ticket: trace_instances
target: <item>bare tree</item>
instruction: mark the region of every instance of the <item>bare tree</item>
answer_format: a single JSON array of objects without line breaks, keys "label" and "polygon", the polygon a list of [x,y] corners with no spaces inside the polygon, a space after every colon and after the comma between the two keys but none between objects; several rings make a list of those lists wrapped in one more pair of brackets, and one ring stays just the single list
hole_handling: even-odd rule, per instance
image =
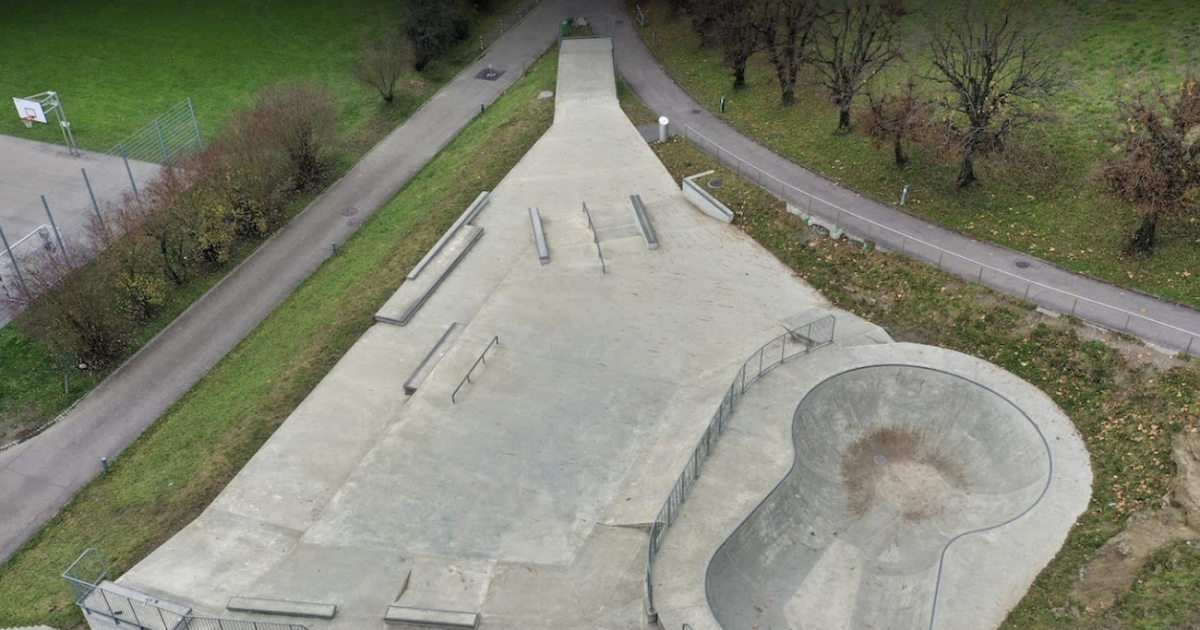
[{"label": "bare tree", "polygon": [[407,26],[406,33],[411,43],[414,55],[413,68],[419,72],[439,54],[466,36],[469,29],[466,8],[461,0],[403,0],[403,5],[406,10]]},{"label": "bare tree", "polygon": [[1162,219],[1189,214],[1200,214],[1200,78],[1191,70],[1174,95],[1157,88],[1152,92],[1143,92],[1119,104],[1121,115],[1121,130],[1113,140],[1121,154],[1103,165],[1100,172],[1101,179],[1115,195],[1136,207],[1142,221],[1126,250],[1126,254],[1149,255],[1154,247],[1157,225]]},{"label": "bare tree", "polygon": [[360,45],[360,51],[352,67],[354,78],[362,84],[379,92],[385,103],[392,105],[395,100],[397,82],[413,62],[413,53],[411,45],[402,38],[395,31],[389,30],[377,38],[364,40]]},{"label": "bare tree", "polygon": [[809,60],[820,75],[819,83],[827,89],[839,111],[838,131],[848,131],[851,125],[851,104],[855,97],[872,77],[900,55],[898,43],[897,25],[907,12],[901,0],[834,0],[829,14],[814,23],[815,34]]},{"label": "bare tree", "polygon": [[716,45],[721,47],[725,61],[734,71],[733,89],[744,88],[747,61],[760,49],[760,36],[756,3],[743,0],[707,0],[690,3],[685,9],[693,28],[701,37],[702,46]]},{"label": "bare tree", "polygon": [[761,43],[775,71],[781,92],[781,105],[786,106],[794,105],[796,79],[800,69],[808,59],[809,46],[813,36],[815,23],[826,14],[816,0],[762,0],[757,26]]},{"label": "bare tree", "polygon": [[958,18],[945,23],[933,33],[930,41],[933,70],[928,78],[948,87],[951,93],[944,105],[965,119],[965,128],[951,121],[951,130],[958,138],[962,162],[957,182],[960,187],[976,182],[973,159],[978,148],[986,141],[999,146],[1012,127],[1031,118],[1065,82],[1055,62],[1045,26],[1050,20],[1018,22],[1006,11],[995,13],[980,9],[976,4],[968,4]]},{"label": "bare tree", "polygon": [[904,168],[909,161],[904,151],[903,144],[906,140],[912,140],[929,126],[929,102],[919,94],[916,78],[910,76],[899,91],[891,91],[867,90],[869,109],[865,116],[865,132],[874,140],[877,150],[883,142],[889,142],[893,145],[894,162],[897,167]]}]

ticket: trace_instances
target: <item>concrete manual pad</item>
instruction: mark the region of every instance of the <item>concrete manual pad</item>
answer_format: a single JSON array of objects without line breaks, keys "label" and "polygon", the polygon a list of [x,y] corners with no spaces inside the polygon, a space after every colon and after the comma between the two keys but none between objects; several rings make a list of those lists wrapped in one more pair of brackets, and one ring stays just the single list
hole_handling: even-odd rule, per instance
[{"label": "concrete manual pad", "polygon": [[[337,604],[337,618],[305,622],[312,629],[386,628],[383,613],[390,605],[479,613],[488,629],[637,628],[644,624],[647,524],[653,521],[743,361],[785,328],[779,323],[806,311],[840,313],[746,235],[695,210],[617,105],[610,39],[567,40],[561,48],[554,124],[491,194],[489,204],[470,224],[487,232],[402,327],[378,323],[365,334],[201,516],[120,578],[128,586],[187,602],[205,615],[222,615],[229,597],[243,593]],[[615,223],[599,232],[603,269],[582,204],[604,220],[618,213],[630,224],[629,196],[635,193],[651,208],[661,247],[650,252],[635,225],[629,234]],[[454,321],[463,325],[410,397],[402,386]],[[540,265],[529,223],[528,207],[538,207],[555,262]],[[772,466],[790,463],[789,453],[743,460],[748,478],[780,478]],[[730,531],[718,526],[700,554],[710,558]],[[499,342],[476,367],[481,351],[497,336]],[[474,365],[470,380],[451,401],[451,394]],[[836,348],[826,348],[810,359],[837,357]]]}]

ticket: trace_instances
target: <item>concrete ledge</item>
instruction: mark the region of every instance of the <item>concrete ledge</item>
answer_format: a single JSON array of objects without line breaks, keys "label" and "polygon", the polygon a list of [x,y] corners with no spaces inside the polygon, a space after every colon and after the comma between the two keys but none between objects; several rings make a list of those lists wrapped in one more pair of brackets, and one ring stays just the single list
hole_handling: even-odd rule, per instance
[{"label": "concrete ledge", "polygon": [[390,605],[385,613],[384,620],[388,625],[400,625],[417,628],[442,629],[463,629],[476,630],[479,625],[480,617],[479,613],[470,613],[413,608],[395,605]]},{"label": "concrete ledge", "polygon": [[428,298],[471,249],[483,234],[483,227],[469,226],[467,230],[461,230],[428,265],[435,273],[425,274],[414,280],[406,281],[375,315],[375,321],[403,326],[407,324]]},{"label": "concrete ledge", "polygon": [[698,209],[708,215],[725,223],[731,223],[734,217],[733,213],[723,204],[713,197],[698,184],[693,181],[697,178],[713,173],[711,170],[683,179],[681,186],[684,197]]},{"label": "concrete ledge", "polygon": [[646,210],[645,206],[639,195],[631,195],[630,200],[631,206],[638,226],[649,249],[657,249],[659,245],[658,236]]},{"label": "concrete ledge", "polygon": [[336,615],[337,608],[335,604],[272,599],[236,596],[231,597],[225,608],[230,611],[255,613],[296,617],[331,619]]},{"label": "concrete ledge", "polygon": [[407,276],[407,280],[415,280],[425,268],[442,250],[446,244],[458,231],[463,225],[469,223],[478,213],[489,200],[490,191],[483,191],[470,205],[434,246],[413,269]]},{"label": "concrete ledge", "polygon": [[550,256],[539,210],[535,207],[530,207],[528,210],[538,256],[540,261],[543,265],[550,262]]},{"label": "concrete ledge", "polygon": [[444,351],[439,354],[453,334],[456,338],[463,328],[455,321],[446,330],[405,382],[403,387],[406,395],[411,395],[415,393],[418,387],[444,354]]}]

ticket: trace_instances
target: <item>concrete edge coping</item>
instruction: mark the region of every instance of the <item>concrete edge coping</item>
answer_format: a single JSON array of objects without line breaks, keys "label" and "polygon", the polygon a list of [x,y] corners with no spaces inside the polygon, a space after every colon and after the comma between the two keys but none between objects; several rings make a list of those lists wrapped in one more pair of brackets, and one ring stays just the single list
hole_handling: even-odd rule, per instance
[{"label": "concrete edge coping", "polygon": [[418,381],[418,375],[420,375],[426,366],[430,364],[434,356],[460,324],[456,322],[452,322],[446,329],[438,340],[413,371],[405,382],[403,388],[406,395],[411,395],[415,393],[417,389]]},{"label": "concrete edge coping", "polygon": [[227,604],[226,609],[230,611],[255,613],[308,618],[331,619],[336,615],[337,605],[329,603],[287,600],[237,596],[232,596]]},{"label": "concrete edge coping", "polygon": [[528,210],[532,229],[535,241],[537,252],[540,262],[544,265],[550,262],[550,255],[540,213],[537,207],[529,207]]},{"label": "concrete edge coping", "polygon": [[408,281],[416,278],[442,249],[449,240],[455,235],[462,225],[466,224],[473,220],[490,198],[490,191],[483,191],[477,197],[427,254],[421,260],[406,277]]},{"label": "concrete edge coping", "polygon": [[[725,223],[731,223],[734,217],[734,213],[693,180],[715,172],[710,170],[683,179],[681,186],[685,198],[704,213]],[[694,197],[699,196],[699,201]],[[694,195],[688,195],[690,191]]]},{"label": "concrete edge coping", "polygon": [[420,308],[473,247],[483,234],[484,229],[476,226],[474,234],[470,236],[462,249],[446,268],[430,286],[399,318],[394,318],[376,314],[374,319],[378,322],[402,326],[406,325]]},{"label": "concrete edge coping", "polygon": [[426,609],[407,607],[393,604],[388,607],[384,617],[385,624],[400,625],[420,628],[447,629],[465,629],[474,630],[478,628],[480,620],[480,613],[472,613]]},{"label": "concrete edge coping", "polygon": [[653,250],[658,248],[659,245],[658,236],[649,216],[644,203],[639,195],[630,195],[631,207],[637,221],[638,226],[649,249]]}]

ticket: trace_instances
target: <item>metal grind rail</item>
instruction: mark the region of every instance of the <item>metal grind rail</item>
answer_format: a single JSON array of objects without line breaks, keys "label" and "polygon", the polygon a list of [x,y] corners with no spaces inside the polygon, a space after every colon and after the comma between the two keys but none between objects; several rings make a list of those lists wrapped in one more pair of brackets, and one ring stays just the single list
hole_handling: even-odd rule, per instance
[{"label": "metal grind rail", "polygon": [[604,259],[596,230],[589,210],[585,202],[582,205],[583,211],[587,217],[588,225],[592,232],[593,238],[602,267],[602,275],[607,273],[606,263]]},{"label": "metal grind rail", "polygon": [[460,389],[466,384],[471,382],[470,378],[475,369],[482,363],[486,363],[485,357],[488,351],[494,346],[499,345],[498,336],[494,336],[487,346],[455,389],[452,394],[452,404],[456,404],[456,396]]}]

